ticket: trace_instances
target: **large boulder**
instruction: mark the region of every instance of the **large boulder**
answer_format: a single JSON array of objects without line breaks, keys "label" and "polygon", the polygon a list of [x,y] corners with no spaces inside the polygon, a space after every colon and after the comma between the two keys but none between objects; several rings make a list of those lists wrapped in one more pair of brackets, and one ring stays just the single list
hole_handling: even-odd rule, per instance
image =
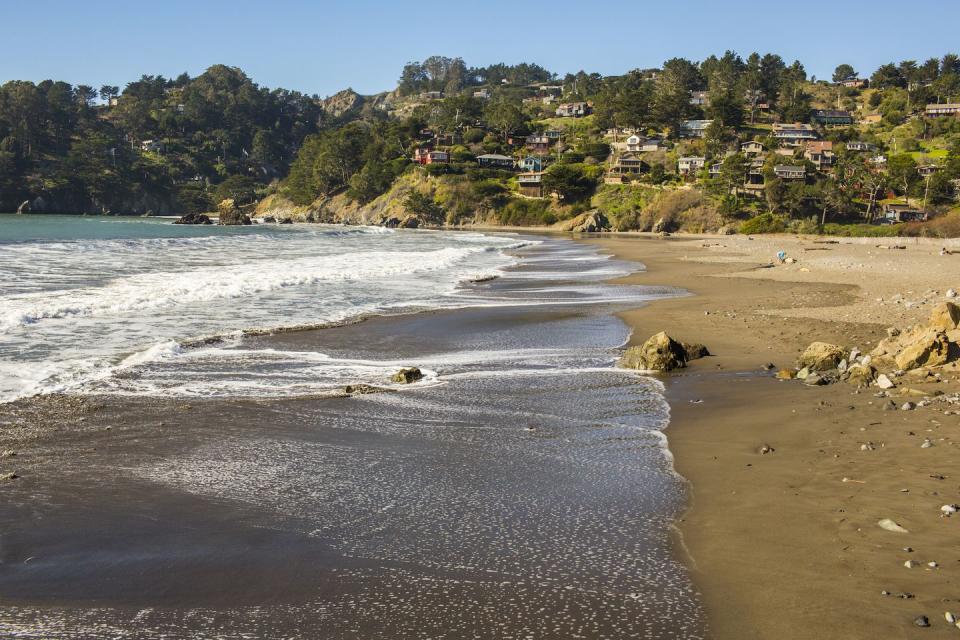
[{"label": "large boulder", "polygon": [[250,217],[239,208],[233,199],[225,199],[217,206],[219,217],[219,224],[232,226],[237,225],[252,225]]},{"label": "large boulder", "polygon": [[798,366],[801,368],[807,368],[813,371],[825,371],[837,368],[840,362],[845,359],[846,353],[845,349],[837,345],[821,342],[814,342],[803,352],[798,360]]},{"label": "large boulder", "polygon": [[855,364],[849,367],[845,373],[845,380],[850,384],[863,387],[870,386],[876,378],[876,371],[870,364]]},{"label": "large boulder", "polygon": [[960,307],[952,302],[943,302],[935,307],[932,311],[929,324],[931,328],[940,329],[947,331],[951,331],[960,327]]},{"label": "large boulder", "polygon": [[944,331],[929,330],[907,345],[894,357],[898,369],[909,370],[921,367],[931,367],[946,364],[950,358],[950,344]]},{"label": "large boulder", "polygon": [[688,359],[684,345],[668,336],[665,332],[661,332],[649,338],[643,345],[630,347],[621,358],[619,365],[625,368],[648,371],[668,371],[685,367]]},{"label": "large boulder", "polygon": [[595,232],[606,231],[610,229],[610,223],[606,216],[599,210],[592,210],[577,216],[560,224],[561,230],[579,233],[591,233]]},{"label": "large boulder", "polygon": [[184,215],[175,221],[174,224],[195,225],[211,225],[212,223],[211,219],[206,215],[201,213],[189,213]]}]

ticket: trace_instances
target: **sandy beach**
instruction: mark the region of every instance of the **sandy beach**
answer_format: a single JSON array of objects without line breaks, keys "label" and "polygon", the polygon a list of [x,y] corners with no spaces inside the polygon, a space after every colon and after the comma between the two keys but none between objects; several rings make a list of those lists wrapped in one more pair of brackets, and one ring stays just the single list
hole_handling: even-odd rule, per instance
[{"label": "sandy beach", "polygon": [[[633,345],[662,330],[679,340],[702,342],[715,354],[665,378],[673,417],[667,432],[677,469],[691,484],[690,508],[678,523],[677,546],[701,591],[713,638],[785,638],[956,637],[957,629],[946,623],[943,613],[960,611],[958,517],[941,517],[941,506],[958,502],[956,405],[943,401],[960,390],[955,369],[942,373],[942,383],[907,380],[887,398],[876,398],[877,387],[861,390],[842,382],[823,387],[808,387],[796,381],[777,382],[763,367],[790,368],[806,345],[817,339],[869,351],[891,326],[904,327],[924,320],[950,287],[960,286],[960,255],[939,256],[940,243],[911,241],[904,249],[877,248],[889,241],[842,240],[828,244],[809,239],[778,237],[649,237],[639,236],[591,239],[618,257],[642,261],[649,269],[625,281],[677,286],[696,294],[621,314],[633,329]],[[945,395],[911,411],[883,410],[884,403],[917,401],[941,392]],[[910,533],[891,533],[876,525],[880,519],[892,518]],[[797,262],[766,268],[781,248]],[[925,615],[932,627],[921,629],[914,622]]]}]

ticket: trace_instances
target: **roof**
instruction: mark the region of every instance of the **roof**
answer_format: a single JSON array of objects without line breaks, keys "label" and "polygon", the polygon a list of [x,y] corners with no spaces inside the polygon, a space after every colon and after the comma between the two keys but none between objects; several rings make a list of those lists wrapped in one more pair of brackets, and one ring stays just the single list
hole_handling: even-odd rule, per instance
[{"label": "roof", "polygon": [[773,131],[792,130],[813,131],[813,126],[808,124],[802,123],[773,123]]},{"label": "roof", "polygon": [[833,141],[808,141],[806,147],[807,151],[812,152],[817,152],[832,151],[833,147]]},{"label": "roof", "polygon": [[776,165],[774,168],[775,171],[786,172],[796,172],[798,171],[805,172],[806,170],[804,166],[784,165]]},{"label": "roof", "polygon": [[690,156],[688,157],[680,157],[678,161],[682,163],[687,162],[687,163],[694,162],[700,162],[705,163],[706,159],[705,157]]},{"label": "roof", "polygon": [[512,161],[513,159],[512,157],[499,154],[485,154],[477,156],[477,159],[500,160],[507,160]]},{"label": "roof", "polygon": [[822,117],[837,117],[848,118],[852,117],[851,113],[847,111],[839,110],[815,110],[815,115]]},{"label": "roof", "polygon": [[704,129],[711,125],[714,120],[686,120],[681,125],[682,128],[693,129]]}]

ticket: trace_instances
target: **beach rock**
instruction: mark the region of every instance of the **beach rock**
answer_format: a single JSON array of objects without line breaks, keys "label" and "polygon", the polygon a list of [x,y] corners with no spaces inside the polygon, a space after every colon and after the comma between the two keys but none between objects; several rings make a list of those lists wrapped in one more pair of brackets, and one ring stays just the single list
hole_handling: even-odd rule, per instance
[{"label": "beach rock", "polygon": [[348,395],[361,395],[387,392],[391,390],[384,388],[360,383],[362,384],[347,385],[344,390]]},{"label": "beach rock", "polygon": [[916,405],[912,402],[905,402],[900,408],[901,410],[906,411],[911,411],[915,409]]},{"label": "beach rock", "polygon": [[775,449],[771,446],[767,444],[764,444],[759,450],[759,454],[764,455],[769,454],[775,452]]},{"label": "beach rock", "polygon": [[940,331],[931,330],[925,332],[893,357],[899,369],[906,370],[914,369],[926,366],[931,367],[946,364],[950,357],[950,344],[945,334]]},{"label": "beach rock", "polygon": [[912,560],[908,560],[904,562],[904,567],[910,569],[908,568],[913,568],[919,566],[920,563],[916,561]]},{"label": "beach rock", "polygon": [[217,208],[219,215],[219,225],[227,226],[252,225],[251,218],[238,207],[233,199],[225,199],[218,204]]},{"label": "beach rock", "polygon": [[803,367],[797,371],[795,377],[800,380],[804,379],[810,375],[810,369],[807,367]]},{"label": "beach rock", "polygon": [[794,374],[791,370],[783,369],[778,371],[775,377],[779,380],[790,380],[794,378]]},{"label": "beach rock", "polygon": [[883,529],[887,531],[901,533],[909,533],[909,531],[897,523],[893,519],[885,518],[878,521],[878,526]]},{"label": "beach rock", "polygon": [[696,343],[689,344],[687,343],[681,343],[683,346],[686,354],[686,358],[688,362],[692,360],[700,359],[711,355],[706,346],[702,344]]},{"label": "beach rock", "polygon": [[927,617],[922,615],[915,618],[913,622],[915,626],[920,627],[930,627],[930,623]]},{"label": "beach rock", "polygon": [[0,475],[0,481],[10,481],[18,479],[20,477],[14,472],[9,472],[4,474]]},{"label": "beach rock", "polygon": [[895,385],[886,374],[880,374],[876,379],[876,383],[879,388],[886,390],[895,387]]},{"label": "beach rock", "polygon": [[570,220],[560,224],[560,230],[578,233],[591,233],[611,230],[611,226],[607,217],[599,210],[592,210],[577,216]]},{"label": "beach rock", "polygon": [[394,382],[404,384],[410,384],[421,380],[424,376],[420,369],[416,367],[411,367],[409,368],[403,368],[391,377],[391,381]]},{"label": "beach rock", "polygon": [[200,213],[189,213],[182,216],[174,222],[174,224],[193,225],[211,225],[213,224],[211,220],[207,215]]},{"label": "beach rock", "polygon": [[816,373],[811,373],[803,379],[803,384],[810,386],[821,386],[829,384],[829,380],[826,378]]},{"label": "beach rock", "polygon": [[686,366],[687,355],[683,345],[670,337],[663,331],[649,338],[643,345],[629,348],[620,359],[620,366],[626,368],[649,371],[669,371]]},{"label": "beach rock", "polygon": [[846,375],[846,381],[850,384],[866,387],[870,385],[874,380],[876,376],[876,370],[870,365],[856,364],[848,368]]},{"label": "beach rock", "polygon": [[958,512],[958,505],[950,504],[946,504],[941,507],[941,513],[947,516],[950,516]]},{"label": "beach rock", "polygon": [[960,306],[950,302],[944,302],[935,306],[932,311],[929,323],[930,327],[941,329],[948,331],[958,328],[960,325]]},{"label": "beach rock", "polygon": [[823,371],[835,369],[844,358],[846,353],[844,349],[840,346],[822,342],[813,342],[803,353],[798,360],[799,366],[808,368],[812,371]]},{"label": "beach rock", "polygon": [[0,454],[0,458],[7,458],[14,457],[17,455],[15,450],[3,450]]},{"label": "beach rock", "polygon": [[951,612],[945,612],[944,617],[947,623],[953,625],[957,624],[958,618],[956,615]]},{"label": "beach rock", "polygon": [[951,288],[952,289],[948,289],[945,293],[945,297],[950,298],[952,299],[957,297],[958,294],[957,294],[956,290]]}]

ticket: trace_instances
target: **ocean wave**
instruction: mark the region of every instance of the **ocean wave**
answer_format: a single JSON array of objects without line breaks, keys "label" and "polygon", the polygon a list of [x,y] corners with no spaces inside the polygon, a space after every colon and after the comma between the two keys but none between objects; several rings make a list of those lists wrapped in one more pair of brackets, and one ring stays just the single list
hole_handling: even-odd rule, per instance
[{"label": "ocean wave", "polygon": [[74,289],[0,297],[0,307],[5,308],[0,320],[0,332],[52,319],[109,315],[151,309],[180,306],[187,303],[242,298],[286,288],[307,286],[326,281],[364,280],[411,274],[419,274],[447,269],[477,253],[492,249],[487,247],[466,247],[462,248],[445,248],[424,252],[395,252],[387,251],[363,252],[307,258],[263,260],[241,265],[199,268],[180,272],[152,272],[117,278],[100,287]]}]

